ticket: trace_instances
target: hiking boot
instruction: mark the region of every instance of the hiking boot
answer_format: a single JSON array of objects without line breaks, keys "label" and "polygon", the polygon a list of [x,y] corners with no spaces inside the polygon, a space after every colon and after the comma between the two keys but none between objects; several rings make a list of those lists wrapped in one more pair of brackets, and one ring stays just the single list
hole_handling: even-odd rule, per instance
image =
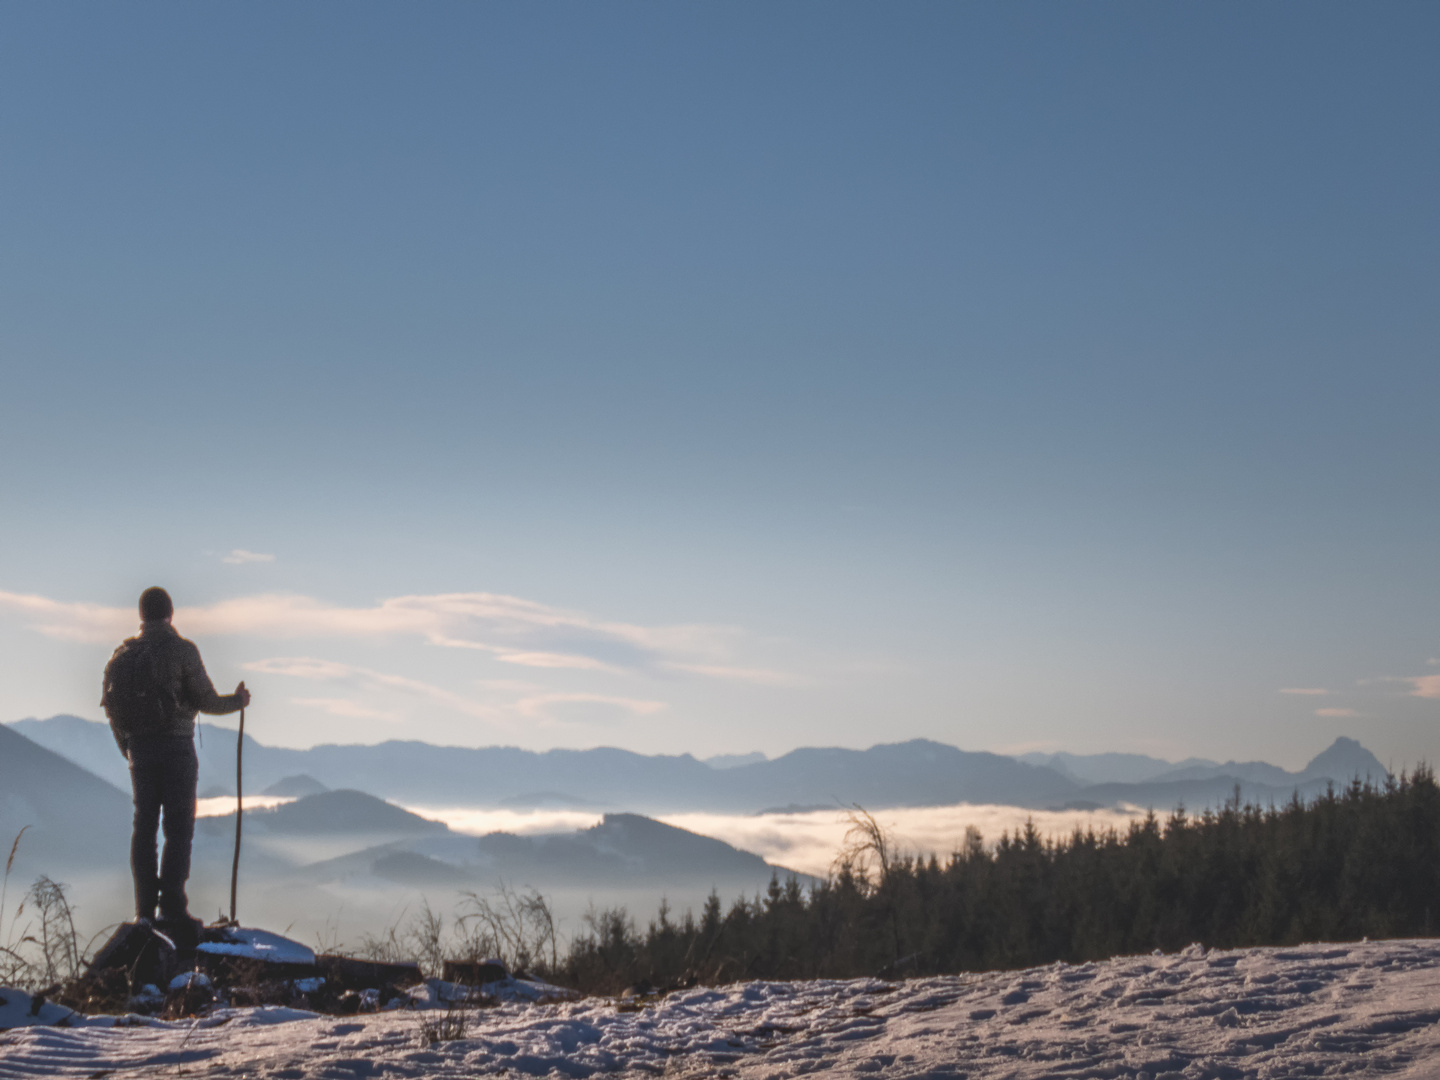
[{"label": "hiking boot", "polygon": [[185,912],[177,916],[165,916],[157,922],[156,928],[171,938],[178,954],[184,955],[193,954],[204,926],[202,921]]}]

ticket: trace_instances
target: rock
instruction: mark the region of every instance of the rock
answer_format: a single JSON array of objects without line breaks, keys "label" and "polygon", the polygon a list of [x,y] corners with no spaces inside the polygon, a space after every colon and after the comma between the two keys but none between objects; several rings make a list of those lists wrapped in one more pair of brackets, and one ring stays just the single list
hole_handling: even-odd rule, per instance
[{"label": "rock", "polygon": [[632,999],[652,995],[656,993],[656,988],[647,980],[642,979],[635,984],[624,989],[620,995],[622,999]]},{"label": "rock", "polygon": [[24,991],[8,987],[0,987],[0,1030],[34,1026],[68,1026],[75,1013],[67,1007],[47,1001],[43,994],[32,996]]},{"label": "rock", "polygon": [[316,963],[319,971],[331,984],[349,989],[360,989],[390,986],[401,988],[416,985],[424,980],[417,962],[383,963],[327,954],[316,957]]},{"label": "rock", "polygon": [[87,972],[94,977],[109,971],[124,971],[131,988],[148,984],[167,984],[174,975],[177,967],[177,951],[174,941],[146,919],[122,924],[96,954]]},{"label": "rock", "polygon": [[319,975],[315,953],[303,944],[265,930],[231,926],[212,926],[204,929],[194,952],[196,965],[221,984],[296,980]]},{"label": "rock", "polygon": [[215,995],[210,979],[203,972],[193,971],[176,976],[170,983],[161,1014],[164,1019],[176,1019],[197,1014],[215,1001]]},{"label": "rock", "polygon": [[481,986],[486,984],[504,981],[510,977],[508,972],[500,960],[493,958],[477,961],[463,961],[447,960],[443,962],[442,981],[469,986]]},{"label": "rock", "polygon": [[166,1002],[166,994],[153,984],[145,984],[130,998],[128,1011],[143,1015],[150,1015],[162,1009]]}]

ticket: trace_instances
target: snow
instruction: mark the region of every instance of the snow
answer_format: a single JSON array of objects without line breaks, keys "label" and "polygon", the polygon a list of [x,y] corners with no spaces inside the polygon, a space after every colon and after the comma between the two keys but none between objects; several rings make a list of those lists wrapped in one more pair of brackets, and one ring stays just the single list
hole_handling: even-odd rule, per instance
[{"label": "snow", "polygon": [[570,999],[578,996],[575,992],[535,979],[521,979],[507,975],[504,979],[488,982],[478,987],[447,982],[433,977],[406,992],[415,1008],[441,1008],[453,1005],[497,999],[503,1002],[525,1002],[532,1003]]},{"label": "snow", "polygon": [[726,1076],[744,1080],[776,1080],[803,1075],[838,1076],[1016,1078],[1110,1077],[1139,1080],[1440,1073],[1440,941],[1412,940],[1207,952],[1196,945],[1178,954],[890,983],[875,980],[748,983],[678,992],[641,1007],[598,998],[548,1005],[509,1003],[470,1011],[464,1038],[431,1043],[423,1028],[446,1014],[433,1010],[399,1011],[340,1018],[281,1008],[222,1009],[199,1021],[95,1018],[84,1028],[30,1027],[0,1034],[0,1078],[157,1074],[162,1068],[202,1077],[280,1077],[296,1080],[357,1076],[453,1078],[495,1074],[580,1077],[596,1074]]},{"label": "snow", "polygon": [[52,1025],[63,1022],[72,1016],[72,1009],[49,1002],[43,1002],[33,1017],[31,1013],[33,999],[29,994],[14,988],[0,987],[0,1029],[25,1027],[32,1025]]},{"label": "snow", "polygon": [[264,930],[245,928],[236,928],[225,931],[225,940],[218,942],[207,941],[199,944],[195,950],[208,954],[240,957],[279,964],[314,965],[316,961],[314,951],[297,942]]}]

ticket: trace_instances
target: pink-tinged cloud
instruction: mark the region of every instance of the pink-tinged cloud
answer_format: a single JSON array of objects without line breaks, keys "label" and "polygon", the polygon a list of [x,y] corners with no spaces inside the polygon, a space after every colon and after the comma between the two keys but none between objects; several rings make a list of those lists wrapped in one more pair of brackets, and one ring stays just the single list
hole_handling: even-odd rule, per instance
[{"label": "pink-tinged cloud", "polygon": [[1412,677],[1401,680],[1412,684],[1411,696],[1430,699],[1440,699],[1440,675],[1426,675],[1428,676]]},{"label": "pink-tinged cloud", "polygon": [[21,613],[29,621],[32,628],[49,637],[76,642],[101,643],[117,643],[124,637],[135,632],[139,616],[135,608],[124,609],[94,604],[62,602],[39,596],[0,591],[0,607]]},{"label": "pink-tinged cloud", "polygon": [[[615,707],[639,715],[648,715],[669,708],[666,702],[584,692],[547,692],[526,684],[488,684],[488,689],[508,689],[507,699],[498,703],[477,701],[425,682],[357,666],[309,657],[275,657],[243,664],[246,671],[350,687],[361,694],[391,693],[416,698],[483,720],[505,726],[533,720],[554,721],[548,707],[569,704],[597,704]],[[337,715],[359,718],[400,719],[396,715],[348,698],[323,697],[319,698],[292,698],[296,702],[320,708]]]},{"label": "pink-tinged cloud", "polygon": [[1322,708],[1315,710],[1315,715],[1319,717],[1341,718],[1348,717],[1358,717],[1360,714],[1354,710],[1347,708]]},{"label": "pink-tinged cloud", "polygon": [[737,667],[728,665],[696,664],[676,662],[665,663],[667,669],[708,676],[713,678],[747,682],[763,685],[778,686],[796,686],[804,684],[804,680],[790,674],[766,669]]},{"label": "pink-tinged cloud", "polygon": [[565,693],[557,692],[538,694],[523,698],[514,703],[513,708],[519,715],[535,719],[549,719],[548,707],[553,705],[576,704],[599,704],[612,706],[640,715],[648,715],[667,709],[667,702],[635,699],[609,695],[586,693]]},{"label": "pink-tinged cloud", "polygon": [[502,711],[489,705],[474,701],[437,686],[408,678],[351,665],[305,657],[276,657],[242,664],[246,671],[352,686],[363,691],[390,691],[424,699],[474,717],[494,722],[503,722],[508,719]]},{"label": "pink-tinged cloud", "polygon": [[373,719],[389,721],[398,721],[403,718],[399,713],[375,709],[347,698],[324,698],[294,697],[289,700],[293,703],[318,709],[335,716],[354,719]]},{"label": "pink-tinged cloud", "polygon": [[1329,691],[1323,688],[1283,688],[1278,691],[1283,694],[1292,695],[1317,696],[1327,695]]},{"label": "pink-tinged cloud", "polygon": [[[483,593],[396,596],[368,607],[342,607],[301,595],[261,594],[176,610],[175,626],[188,636],[240,635],[280,640],[352,638],[365,639],[416,637],[438,647],[476,650],[518,667],[606,672],[684,673],[715,679],[783,686],[796,680],[783,673],[733,663],[745,635],[734,627],[698,625],[645,626],[605,620],[511,596]],[[20,612],[37,631],[57,639],[110,644],[133,632],[138,618],[132,608],[56,601],[39,596],[0,592],[0,608]]]}]

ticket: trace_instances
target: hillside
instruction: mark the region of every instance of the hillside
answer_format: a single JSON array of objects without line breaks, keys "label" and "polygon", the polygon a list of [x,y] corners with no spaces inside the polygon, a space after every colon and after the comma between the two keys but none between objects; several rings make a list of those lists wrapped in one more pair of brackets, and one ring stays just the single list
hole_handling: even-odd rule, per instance
[{"label": "hillside", "polygon": [[99,858],[114,858],[115,852],[128,850],[131,804],[129,794],[9,728],[0,724],[0,837],[7,856],[14,837],[25,825],[31,827],[22,841],[16,861],[22,876],[35,866],[52,873]]},{"label": "hillside", "polygon": [[754,893],[765,888],[773,875],[805,878],[723,842],[635,814],[609,814],[593,828],[567,833],[527,836],[496,832],[479,838],[442,831],[393,840],[296,869],[295,879],[314,884],[345,882],[353,884],[367,875],[390,882],[420,887],[452,886],[487,887],[503,880],[537,887],[650,889],[662,894],[668,890],[718,887],[727,893]]}]

